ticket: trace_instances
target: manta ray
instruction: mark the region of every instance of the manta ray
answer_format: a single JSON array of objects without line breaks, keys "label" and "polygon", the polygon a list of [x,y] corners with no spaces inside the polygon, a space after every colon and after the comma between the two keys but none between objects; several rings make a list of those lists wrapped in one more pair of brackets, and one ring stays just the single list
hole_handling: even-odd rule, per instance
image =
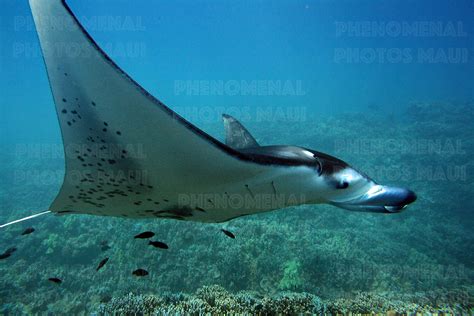
[{"label": "manta ray", "polygon": [[338,158],[307,148],[285,145],[262,146],[236,118],[223,114],[226,135],[224,143],[211,136],[183,118],[150,94],[120,68],[93,40],[63,0],[29,0],[45,63],[61,131],[65,152],[65,177],[59,192],[47,211],[5,224],[0,227],[51,212],[58,215],[73,214],[84,214],[133,218],[167,218],[203,222],[223,222],[237,217],[305,204],[329,204],[349,210],[388,213],[397,213],[416,199],[415,193],[407,189],[381,185]]}]

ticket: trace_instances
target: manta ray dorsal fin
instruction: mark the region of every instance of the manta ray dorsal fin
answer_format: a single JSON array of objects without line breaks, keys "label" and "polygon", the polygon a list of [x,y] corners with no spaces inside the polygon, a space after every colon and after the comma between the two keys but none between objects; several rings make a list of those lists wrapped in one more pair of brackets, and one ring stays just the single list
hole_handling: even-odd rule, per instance
[{"label": "manta ray dorsal fin", "polygon": [[255,139],[243,125],[237,120],[233,117],[224,113],[222,116],[224,123],[225,130],[226,136],[226,144],[231,147],[235,149],[243,149],[248,148],[259,147],[259,145]]}]

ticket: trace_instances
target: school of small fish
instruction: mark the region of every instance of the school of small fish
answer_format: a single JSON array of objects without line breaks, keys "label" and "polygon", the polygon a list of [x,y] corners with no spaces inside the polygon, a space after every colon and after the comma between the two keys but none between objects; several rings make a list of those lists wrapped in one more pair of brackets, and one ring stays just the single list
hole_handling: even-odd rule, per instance
[{"label": "school of small fish", "polygon": [[[146,231],[141,233],[134,236],[134,239],[148,239],[154,237],[156,234],[150,231]],[[165,249],[169,249],[168,245],[160,241],[154,241],[150,240],[147,244],[156,248]],[[0,254],[0,260],[5,259],[11,256],[17,249],[16,247],[11,247]],[[138,268],[132,272],[133,275],[139,277],[148,276],[149,272],[142,268]],[[107,257],[100,261],[96,269],[97,272],[102,269],[110,259]],[[101,251],[105,251],[111,248],[108,243],[108,241],[100,241]],[[36,230],[32,227],[27,227],[21,234],[22,236],[31,234]],[[51,282],[59,285],[63,282],[60,278],[56,277],[52,277],[48,279]],[[235,239],[235,235],[231,232],[222,228],[221,230],[224,234],[230,238]]]}]

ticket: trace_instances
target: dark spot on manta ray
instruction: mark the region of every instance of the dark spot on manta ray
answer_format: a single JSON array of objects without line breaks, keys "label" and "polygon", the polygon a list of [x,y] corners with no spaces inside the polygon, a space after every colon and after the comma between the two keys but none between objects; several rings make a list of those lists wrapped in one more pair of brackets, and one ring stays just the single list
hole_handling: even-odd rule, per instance
[{"label": "dark spot on manta ray", "polygon": [[77,114],[77,112],[78,111],[74,110],[70,112],[73,114]]},{"label": "dark spot on manta ray", "polygon": [[118,135],[121,135],[121,132],[120,131],[116,131],[117,136]]},{"label": "dark spot on manta ray", "polygon": [[132,272],[133,275],[138,276],[145,276],[149,274],[148,271],[145,270],[140,268],[141,269],[138,269]]},{"label": "dark spot on manta ray", "polygon": [[105,122],[103,122],[105,126],[108,126],[108,123],[104,121]]},{"label": "dark spot on manta ray", "polygon": [[70,127],[72,123],[69,121],[67,121],[67,123]]},{"label": "dark spot on manta ray", "polygon": [[172,208],[171,208],[168,210],[157,211],[156,214],[165,214],[170,214],[170,216],[179,217],[179,218],[192,217],[193,215],[193,210],[189,207],[181,207],[177,206]]},{"label": "dark spot on manta ray", "polygon": [[91,104],[94,106],[96,106],[96,103],[93,101],[91,101]]},{"label": "dark spot on manta ray", "polygon": [[108,160],[109,164],[114,164],[117,162],[115,161],[116,160],[110,159]]},{"label": "dark spot on manta ray", "polygon": [[97,271],[98,271],[108,262],[109,258],[107,258],[109,257],[105,258],[101,261],[100,262],[97,267],[96,270]]},{"label": "dark spot on manta ray", "polygon": [[184,221],[185,219],[184,217],[175,215],[158,215],[160,214],[154,216],[161,218],[166,218],[178,220]]},{"label": "dark spot on manta ray", "polygon": [[235,239],[235,235],[231,232],[227,230],[223,229],[220,230],[227,236],[233,239]]},{"label": "dark spot on manta ray", "polygon": [[107,132],[107,128],[103,128],[102,130],[103,132]]},{"label": "dark spot on manta ray", "polygon": [[63,74],[66,76],[68,76],[68,74],[66,73]]},{"label": "dark spot on manta ray", "polygon": [[67,101],[64,97],[62,100],[63,102],[67,102]]},{"label": "dark spot on manta ray", "polygon": [[67,112],[66,108],[65,110],[64,108],[61,112],[64,114],[68,113]]},{"label": "dark spot on manta ray", "polygon": [[158,241],[149,241],[148,245],[155,246],[153,247],[163,249],[167,249],[169,248],[168,245],[162,242]]},{"label": "dark spot on manta ray", "polygon": [[153,237],[155,234],[153,232],[149,231],[144,231],[146,232],[143,232],[133,237],[136,239],[147,239]]},{"label": "dark spot on manta ray", "polygon": [[54,277],[50,278],[48,280],[56,284],[61,284],[62,282],[62,280],[58,278]]},{"label": "dark spot on manta ray", "polygon": [[27,228],[23,231],[21,235],[27,235],[32,233],[36,230],[32,227],[29,227]]}]

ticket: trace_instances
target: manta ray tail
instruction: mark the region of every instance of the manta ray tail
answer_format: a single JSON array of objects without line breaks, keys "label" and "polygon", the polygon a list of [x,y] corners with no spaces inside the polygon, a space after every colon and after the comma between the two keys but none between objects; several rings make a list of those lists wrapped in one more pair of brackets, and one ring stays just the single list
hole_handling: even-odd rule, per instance
[{"label": "manta ray tail", "polygon": [[3,228],[12,224],[13,224],[27,220],[44,215],[50,213],[51,211],[47,210],[49,211],[45,211],[32,215],[16,220],[0,225],[0,228]]},{"label": "manta ray tail", "polygon": [[227,114],[223,114],[222,117],[223,118],[226,135],[226,144],[231,147],[235,149],[241,149],[259,147],[259,145],[255,139],[250,133],[238,120],[231,116]]}]

